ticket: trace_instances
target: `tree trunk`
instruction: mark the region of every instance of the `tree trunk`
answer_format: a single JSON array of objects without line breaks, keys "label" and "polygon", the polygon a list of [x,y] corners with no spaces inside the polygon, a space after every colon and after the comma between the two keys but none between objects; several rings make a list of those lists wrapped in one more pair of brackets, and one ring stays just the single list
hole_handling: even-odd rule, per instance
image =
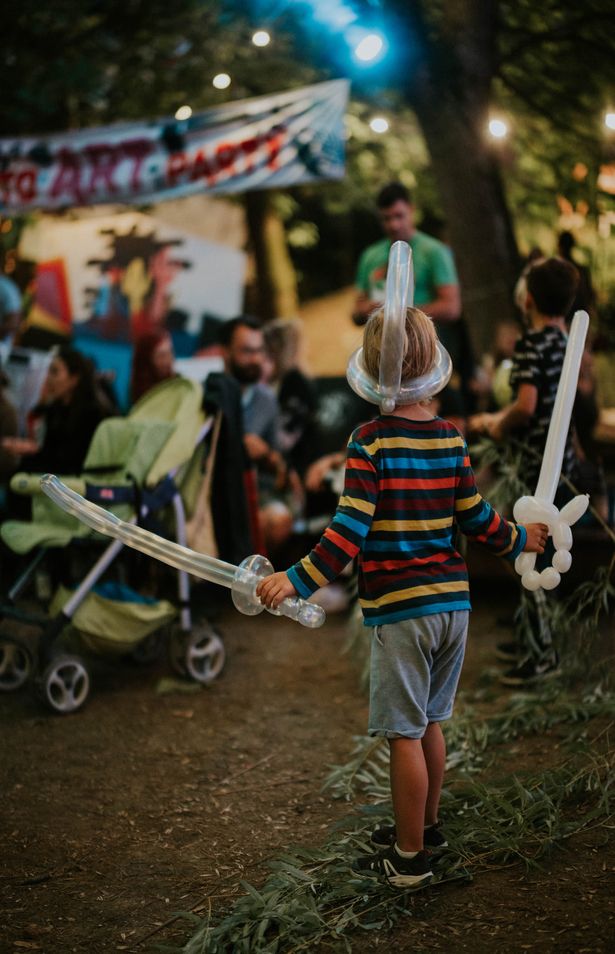
[{"label": "tree trunk", "polygon": [[519,256],[498,167],[484,139],[482,114],[468,121],[468,116],[459,114],[458,103],[445,102],[440,96],[438,103],[415,103],[415,109],[427,142],[460,278],[464,313],[477,355],[491,347],[496,322],[514,318],[513,291],[520,267]]},{"label": "tree trunk", "polygon": [[496,42],[498,27],[498,3],[494,0],[448,0],[438,13],[426,1],[399,8],[417,52],[416,60],[406,76],[406,96],[417,116],[427,143],[459,273],[464,312],[478,354],[490,347],[496,322],[514,317],[512,294],[519,270],[519,256],[496,156],[486,139],[492,80],[496,67]]},{"label": "tree trunk", "polygon": [[296,316],[299,306],[295,271],[287,247],[284,226],[271,201],[271,193],[264,191],[246,192],[245,199],[246,215],[251,247],[254,255],[255,265],[255,284],[252,295],[248,296],[248,308],[264,321],[280,317],[287,318]]}]

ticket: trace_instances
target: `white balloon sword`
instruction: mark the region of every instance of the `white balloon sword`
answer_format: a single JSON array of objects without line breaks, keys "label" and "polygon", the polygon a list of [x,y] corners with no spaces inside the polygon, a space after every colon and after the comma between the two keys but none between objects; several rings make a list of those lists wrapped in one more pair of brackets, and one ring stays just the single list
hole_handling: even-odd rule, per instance
[{"label": "white balloon sword", "polygon": [[[110,536],[129,546],[170,565],[204,579],[231,589],[232,598],[236,609],[247,615],[255,615],[263,611],[265,607],[256,594],[256,587],[262,579],[273,572],[273,567],[267,558],[259,554],[248,557],[238,566],[211,557],[163,538],[138,526],[121,520],[117,516],[87,500],[64,484],[55,475],[44,475],[40,481],[42,491],[61,508],[100,533]],[[275,609],[266,608],[272,615],[283,615],[309,628],[318,628],[325,622],[325,613],[322,607],[308,602],[298,597],[288,597]]]},{"label": "white balloon sword", "polygon": [[547,590],[554,589],[560,582],[562,573],[567,572],[571,566],[572,526],[585,512],[589,504],[589,496],[585,494],[576,496],[560,510],[553,504],[560,478],[563,459],[577,386],[579,371],[589,323],[589,317],[586,311],[577,311],[573,318],[537,484],[535,494],[519,498],[514,505],[513,514],[518,523],[543,523],[548,525],[555,549],[552,565],[539,572],[535,569],[536,554],[527,552],[520,554],[515,561],[515,568],[520,575],[523,586],[532,591],[542,588]]}]

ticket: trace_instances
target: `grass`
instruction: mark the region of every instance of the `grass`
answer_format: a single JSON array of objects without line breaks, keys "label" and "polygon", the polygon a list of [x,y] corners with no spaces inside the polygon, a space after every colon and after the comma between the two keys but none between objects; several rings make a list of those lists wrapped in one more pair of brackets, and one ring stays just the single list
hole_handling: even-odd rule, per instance
[{"label": "grass", "polygon": [[[534,867],[573,835],[594,827],[611,828],[615,811],[615,746],[612,741],[615,693],[604,678],[604,659],[598,666],[601,616],[614,598],[615,552],[609,564],[562,602],[548,601],[551,627],[556,632],[564,663],[562,677],[541,692],[511,696],[505,710],[483,715],[489,688],[481,690],[446,727],[448,773],[441,806],[450,850],[442,858],[430,885],[403,892],[354,874],[349,866],[358,853],[370,850],[369,835],[373,827],[391,820],[387,746],[382,740],[358,739],[348,763],[333,768],[324,786],[337,798],[370,800],[333,829],[324,847],[290,849],[270,863],[271,873],[259,889],[244,881],[245,892],[222,917],[185,915],[196,927],[183,950],[183,954],[288,954],[312,950],[319,942],[330,949],[351,951],[353,932],[387,929],[402,919],[420,915],[424,891],[433,891],[433,884],[467,880],[514,863]],[[499,477],[488,498],[500,507],[528,491],[519,480],[519,448],[511,445],[505,455],[499,446],[483,444],[482,464],[497,463]],[[548,764],[539,771],[512,774],[506,764],[510,756],[509,742],[543,735],[560,727],[564,743],[550,750]],[[358,661],[364,688],[368,680],[368,632],[357,617],[351,628],[348,649]],[[615,543],[614,531],[602,524],[607,536]]]},{"label": "grass", "polygon": [[[430,886],[402,892],[351,872],[350,863],[357,854],[369,850],[369,834],[374,826],[390,820],[387,746],[372,739],[361,739],[348,763],[333,770],[325,784],[334,796],[354,800],[367,797],[371,800],[335,828],[322,848],[291,848],[270,864],[271,874],[259,888],[243,882],[245,892],[222,917],[195,921],[196,929],[183,950],[185,954],[288,954],[312,950],[320,942],[339,950],[351,950],[353,932],[386,929],[405,917],[420,915],[423,891],[433,891],[433,884],[465,881],[516,862],[532,868],[568,838],[590,827],[609,825],[615,812],[615,748],[611,744],[612,721],[605,721],[614,711],[615,693],[598,686],[580,696],[551,689],[544,696],[517,696],[507,711],[479,720],[469,706],[448,728],[449,760],[455,765],[448,777],[442,805],[450,851],[442,858]],[[568,727],[569,738],[559,758],[537,773],[496,776],[504,743],[539,733],[558,725]],[[480,777],[486,752],[495,752],[487,780]]]}]

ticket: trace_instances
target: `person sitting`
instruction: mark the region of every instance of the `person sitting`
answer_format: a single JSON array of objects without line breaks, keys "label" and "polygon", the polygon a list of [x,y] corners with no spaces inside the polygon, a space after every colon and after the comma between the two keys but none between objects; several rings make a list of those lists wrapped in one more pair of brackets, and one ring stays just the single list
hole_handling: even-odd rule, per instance
[{"label": "person sitting", "polygon": [[262,382],[265,368],[265,341],[261,325],[251,316],[240,316],[225,323],[220,330],[226,373],[236,381],[240,387],[244,429],[244,447],[248,459],[257,470],[258,494],[258,520],[264,548],[269,552],[279,549],[292,533],[293,518],[284,498],[289,470],[279,447],[280,413],[277,398],[271,389]]},{"label": "person sitting", "polygon": [[170,333],[163,328],[143,334],[137,338],[134,347],[131,375],[130,396],[133,405],[153,387],[162,381],[174,376],[174,362],[175,358],[173,344]]},{"label": "person sitting", "polygon": [[34,421],[34,429],[41,436],[31,437],[8,437],[3,439],[1,446],[20,457],[19,465],[21,469],[38,473],[75,474],[81,471],[93,434],[101,420],[107,415],[107,408],[101,404],[92,362],[79,351],[69,345],[61,345],[53,356],[41,393],[41,400],[31,413]]},{"label": "person sitting", "polygon": [[[16,456],[19,469],[33,473],[52,473],[58,475],[73,475],[81,472],[94,433],[101,420],[109,414],[109,408],[101,400],[92,362],[79,351],[68,345],[61,345],[54,354],[41,393],[40,400],[31,413],[32,427],[36,436],[24,437],[5,437],[2,441],[3,449]],[[12,516],[27,519],[29,515],[29,499],[8,492],[7,507]]]}]

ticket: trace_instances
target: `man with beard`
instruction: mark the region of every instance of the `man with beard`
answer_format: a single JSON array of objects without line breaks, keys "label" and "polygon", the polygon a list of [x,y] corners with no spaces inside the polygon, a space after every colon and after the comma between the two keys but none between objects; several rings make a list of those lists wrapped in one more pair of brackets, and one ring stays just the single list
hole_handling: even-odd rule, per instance
[{"label": "man with beard", "polygon": [[259,522],[266,549],[271,553],[281,546],[292,532],[292,516],[284,498],[288,477],[287,465],[279,449],[280,412],[275,393],[262,382],[265,357],[265,344],[262,328],[257,320],[249,316],[240,316],[222,325],[221,337],[226,371],[240,386],[244,426],[244,445],[247,456],[257,472]]}]

